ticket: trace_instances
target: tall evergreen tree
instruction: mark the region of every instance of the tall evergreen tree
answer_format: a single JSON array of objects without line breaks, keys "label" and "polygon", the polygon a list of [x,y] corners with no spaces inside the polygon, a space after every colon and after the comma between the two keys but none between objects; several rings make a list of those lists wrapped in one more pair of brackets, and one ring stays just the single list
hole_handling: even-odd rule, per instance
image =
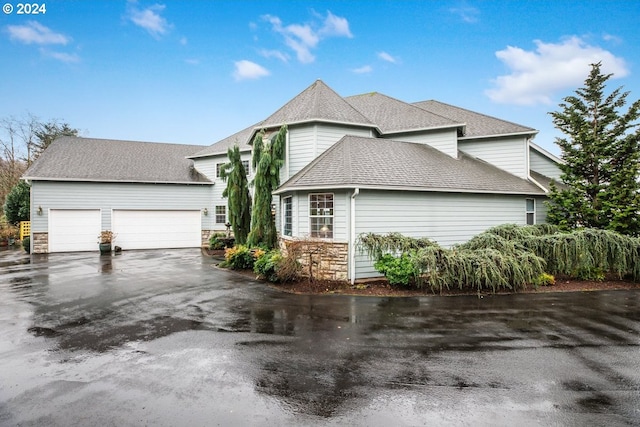
[{"label": "tall evergreen tree", "polygon": [[560,166],[562,171],[561,179],[562,185],[551,185],[548,221],[567,229],[584,226],[611,230],[623,233],[636,235],[640,233],[640,221],[638,217],[640,210],[640,133],[637,121],[640,115],[640,100],[633,103],[625,113],[620,111],[626,104],[629,92],[622,92],[622,88],[615,89],[609,95],[605,95],[606,83],[613,74],[601,74],[601,63],[591,64],[591,71],[585,82],[585,86],[576,90],[575,95],[564,98],[560,111],[550,113],[555,127],[565,134],[566,138],[557,138],[556,142],[562,150],[561,158],[566,162]]},{"label": "tall evergreen tree", "polygon": [[250,229],[251,219],[251,199],[246,171],[242,162],[239,148],[236,144],[233,148],[229,148],[227,153],[229,162],[221,167],[220,175],[227,185],[221,196],[228,198],[229,221],[233,229],[234,236],[236,244],[245,244]]},{"label": "tall evergreen tree", "polygon": [[263,140],[264,134],[263,130],[257,134],[253,142],[253,149],[252,164],[255,171],[255,176],[253,181],[254,189],[254,201],[251,220],[251,230],[248,237],[248,245],[253,246],[262,246],[274,249],[277,245],[277,234],[274,219],[272,215],[272,192],[280,185],[280,170],[284,163],[285,144],[287,128],[284,124],[270,142]]}]

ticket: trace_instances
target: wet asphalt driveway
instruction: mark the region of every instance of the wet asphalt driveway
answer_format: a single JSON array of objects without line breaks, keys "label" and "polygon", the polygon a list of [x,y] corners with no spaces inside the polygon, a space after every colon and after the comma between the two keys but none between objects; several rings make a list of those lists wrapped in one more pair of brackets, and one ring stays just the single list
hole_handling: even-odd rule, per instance
[{"label": "wet asphalt driveway", "polygon": [[127,252],[110,258],[92,254],[62,254],[33,259],[17,250],[0,252],[0,425],[84,426],[335,425],[640,425],[640,291],[627,291],[478,297],[381,298],[337,296],[300,296],[281,293],[260,283],[217,268],[197,250]]}]

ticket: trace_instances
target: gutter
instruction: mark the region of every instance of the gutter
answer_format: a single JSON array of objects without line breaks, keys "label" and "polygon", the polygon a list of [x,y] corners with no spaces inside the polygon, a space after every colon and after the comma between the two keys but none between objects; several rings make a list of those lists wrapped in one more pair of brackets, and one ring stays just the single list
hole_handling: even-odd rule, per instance
[{"label": "gutter", "polygon": [[355,251],[356,231],[355,223],[356,221],[356,198],[359,194],[360,190],[359,188],[355,188],[353,193],[351,197],[350,217],[350,227],[349,250],[349,267],[350,279],[352,286],[355,282],[356,250]]}]

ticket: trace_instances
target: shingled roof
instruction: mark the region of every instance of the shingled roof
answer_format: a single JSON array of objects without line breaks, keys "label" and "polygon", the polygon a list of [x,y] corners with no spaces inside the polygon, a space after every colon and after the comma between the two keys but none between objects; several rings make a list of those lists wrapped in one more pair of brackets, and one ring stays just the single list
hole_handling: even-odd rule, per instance
[{"label": "shingled roof", "polygon": [[517,177],[490,164],[460,152],[458,160],[428,145],[383,139],[346,136],[339,141],[282,185],[274,194],[295,190],[309,190],[339,188],[366,188],[396,190],[462,192],[543,195],[544,191],[532,182]]},{"label": "shingled roof", "polygon": [[481,137],[502,135],[527,133],[531,134],[538,133],[535,129],[472,111],[433,100],[428,100],[411,104],[431,113],[440,115],[466,124],[465,134],[464,137]]},{"label": "shingled roof", "polygon": [[421,108],[376,92],[348,97],[344,99],[359,111],[380,129],[382,134],[390,134],[427,129],[440,128],[446,128],[462,126],[462,123],[443,116],[429,112]]},{"label": "shingled roof", "polygon": [[193,162],[186,157],[200,150],[202,146],[102,139],[74,137],[57,138],[27,170],[22,178],[30,180],[91,181],[114,182],[175,183],[186,184],[211,184],[210,180],[195,170]]},{"label": "shingled roof", "polygon": [[302,122],[317,121],[359,125],[369,127],[375,127],[375,125],[322,81],[318,80],[258,125],[263,128],[279,127],[284,124],[289,125]]}]

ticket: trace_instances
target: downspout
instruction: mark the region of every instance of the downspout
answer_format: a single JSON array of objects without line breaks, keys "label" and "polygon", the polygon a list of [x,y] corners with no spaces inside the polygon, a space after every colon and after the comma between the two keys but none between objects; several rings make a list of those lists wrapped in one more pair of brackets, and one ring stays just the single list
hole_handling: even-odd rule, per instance
[{"label": "downspout", "polygon": [[356,251],[355,249],[356,233],[356,229],[355,225],[356,219],[356,198],[359,194],[359,188],[355,188],[351,198],[350,215],[351,213],[350,224],[349,254],[349,267],[350,279],[352,286],[355,282]]}]

